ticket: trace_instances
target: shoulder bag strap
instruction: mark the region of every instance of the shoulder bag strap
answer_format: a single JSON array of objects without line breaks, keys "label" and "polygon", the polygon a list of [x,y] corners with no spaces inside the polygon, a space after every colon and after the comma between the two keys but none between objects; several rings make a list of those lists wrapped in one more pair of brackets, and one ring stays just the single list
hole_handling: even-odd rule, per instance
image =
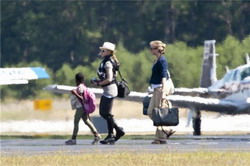
[{"label": "shoulder bag strap", "polygon": [[166,130],[165,131],[162,125],[161,127],[162,131],[167,135],[169,134]]},{"label": "shoulder bag strap", "polygon": [[123,80],[122,74],[121,73],[119,68],[118,71],[118,72],[121,79]]},{"label": "shoulder bag strap", "polygon": [[119,68],[118,67],[118,72],[121,79],[123,81],[127,83],[127,81],[123,78]]}]

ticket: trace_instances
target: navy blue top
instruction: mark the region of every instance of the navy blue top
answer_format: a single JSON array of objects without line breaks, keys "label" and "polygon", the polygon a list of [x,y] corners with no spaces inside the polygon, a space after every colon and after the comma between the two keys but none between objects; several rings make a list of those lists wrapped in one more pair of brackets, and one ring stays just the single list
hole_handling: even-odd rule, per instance
[{"label": "navy blue top", "polygon": [[150,84],[162,84],[162,78],[164,78],[168,79],[169,77],[167,72],[168,68],[168,64],[166,58],[164,56],[160,56],[156,63],[153,65],[152,69],[152,73],[150,81]]}]

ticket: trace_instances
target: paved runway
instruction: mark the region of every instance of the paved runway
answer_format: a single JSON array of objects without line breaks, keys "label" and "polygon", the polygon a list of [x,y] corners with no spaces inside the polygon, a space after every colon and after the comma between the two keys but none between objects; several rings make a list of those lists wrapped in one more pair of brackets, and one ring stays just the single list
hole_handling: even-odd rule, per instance
[{"label": "paved runway", "polygon": [[1,140],[1,155],[30,155],[45,154],[57,152],[61,152],[70,154],[85,153],[100,153],[129,151],[134,152],[144,152],[155,153],[165,151],[173,151],[171,152],[179,151],[184,152],[205,150],[220,151],[246,151],[250,152],[250,135],[242,135],[238,136],[174,136],[169,139],[167,145],[154,145],[150,144],[152,140],[130,140],[122,139],[118,141],[115,145],[90,145],[91,140],[78,140],[77,145],[64,145],[65,140],[59,139],[11,139]]}]

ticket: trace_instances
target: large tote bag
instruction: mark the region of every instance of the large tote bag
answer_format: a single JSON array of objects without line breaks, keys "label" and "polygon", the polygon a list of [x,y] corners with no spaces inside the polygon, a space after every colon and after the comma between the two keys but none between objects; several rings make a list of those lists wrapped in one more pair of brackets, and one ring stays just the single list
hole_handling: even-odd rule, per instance
[{"label": "large tote bag", "polygon": [[167,71],[169,77],[167,81],[166,82],[167,91],[167,95],[172,95],[174,93],[175,89],[174,85],[171,78],[169,71]]},{"label": "large tote bag", "polygon": [[159,107],[161,108],[154,108],[153,110],[152,117],[154,125],[155,126],[177,126],[179,123],[179,112],[178,108],[172,108],[171,104],[169,104],[169,101],[165,100],[164,99],[162,106]]}]

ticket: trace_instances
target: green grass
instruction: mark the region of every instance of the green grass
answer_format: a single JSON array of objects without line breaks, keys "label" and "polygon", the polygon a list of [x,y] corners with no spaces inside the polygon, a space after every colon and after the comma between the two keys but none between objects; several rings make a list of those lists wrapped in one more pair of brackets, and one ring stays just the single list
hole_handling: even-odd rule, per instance
[{"label": "green grass", "polygon": [[15,166],[16,165],[20,166],[25,165],[25,166],[42,165],[68,165],[75,166],[73,165],[96,166],[117,166],[115,165],[124,166],[153,166],[151,165],[158,166],[202,166],[250,166],[250,152],[213,152],[209,151],[189,152],[174,152],[164,151],[155,153],[143,152],[127,152],[129,151],[121,152],[122,151],[106,153],[101,153],[97,151],[92,153],[83,153],[72,155],[67,154],[58,152],[51,154],[42,155],[22,156],[1,156],[1,165],[7,166],[11,165]]}]

